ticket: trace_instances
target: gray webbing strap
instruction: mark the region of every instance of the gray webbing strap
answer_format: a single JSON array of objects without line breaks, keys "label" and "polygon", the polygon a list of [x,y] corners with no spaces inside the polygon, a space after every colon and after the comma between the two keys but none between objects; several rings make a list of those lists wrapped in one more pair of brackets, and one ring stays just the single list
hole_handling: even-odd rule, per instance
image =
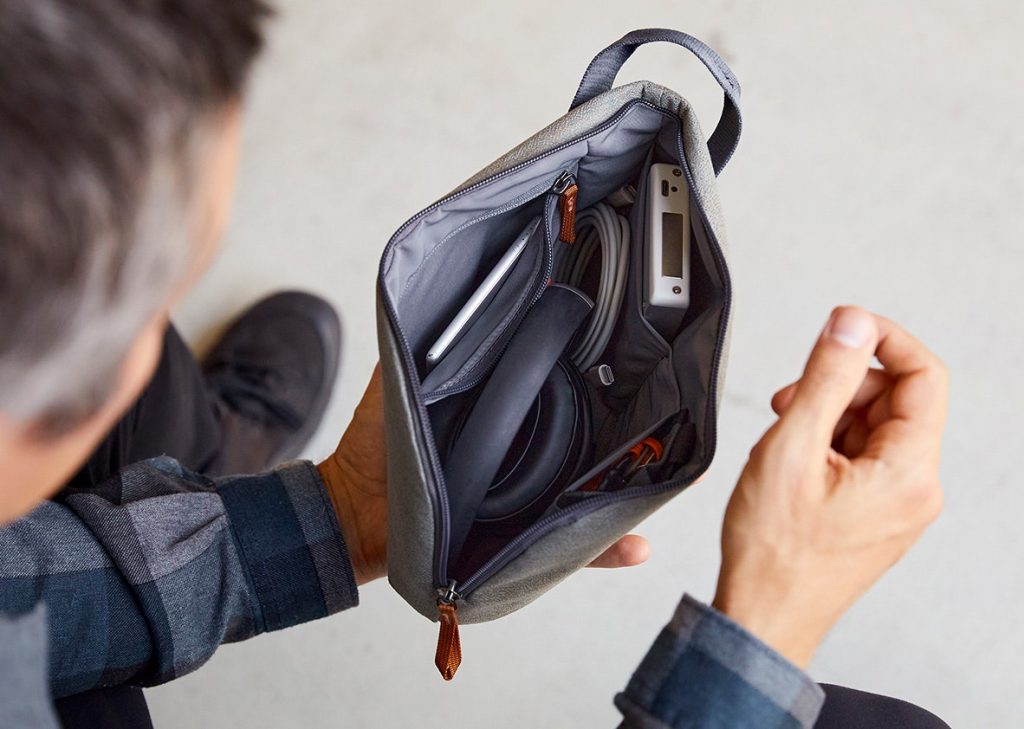
[{"label": "gray webbing strap", "polygon": [[571,109],[611,89],[617,73],[637,48],[645,44],[655,42],[671,42],[688,49],[707,67],[724,91],[725,97],[722,113],[718,123],[707,143],[715,173],[719,174],[731,157],[738,143],[741,130],[741,116],[739,107],[740,89],[739,82],[726,64],[716,52],[700,40],[682,32],[669,29],[644,29],[630,32],[622,38],[598,53],[586,70],[571,105]]}]

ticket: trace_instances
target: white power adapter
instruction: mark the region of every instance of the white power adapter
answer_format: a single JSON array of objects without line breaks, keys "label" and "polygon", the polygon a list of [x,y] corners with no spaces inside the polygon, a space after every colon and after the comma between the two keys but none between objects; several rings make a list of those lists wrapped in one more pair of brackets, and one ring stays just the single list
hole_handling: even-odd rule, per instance
[{"label": "white power adapter", "polygon": [[671,341],[684,317],[690,301],[690,259],[691,229],[689,191],[681,169],[676,164],[651,164],[647,183],[646,200],[647,204],[646,227],[644,316],[666,340]]}]

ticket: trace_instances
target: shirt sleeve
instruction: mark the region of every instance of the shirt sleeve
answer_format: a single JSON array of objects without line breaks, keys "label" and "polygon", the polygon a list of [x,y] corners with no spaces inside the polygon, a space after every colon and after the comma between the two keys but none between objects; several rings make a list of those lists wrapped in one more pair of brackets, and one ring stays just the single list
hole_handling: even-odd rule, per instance
[{"label": "shirt sleeve", "polygon": [[133,464],[96,489],[64,496],[60,502],[47,502],[27,517],[0,530],[0,612],[23,613],[42,601],[48,607],[50,686],[56,697],[120,683],[154,685],[179,677],[205,663],[221,643],[237,641],[329,615],[358,604],[358,595],[350,559],[329,497],[312,463],[296,462],[264,474],[212,480],[187,471],[168,457]]},{"label": "shirt sleeve", "polygon": [[824,701],[823,690],[803,672],[740,626],[712,608],[686,595],[682,600],[671,622],[664,628],[632,677],[625,691],[616,696],[615,702],[625,718],[619,729],[719,729],[763,729],[812,727]]},{"label": "shirt sleeve", "polygon": [[0,722],[1,727],[22,727],[28,729],[59,729],[47,686],[46,648],[47,640],[46,609],[44,605],[37,605],[32,611],[24,615],[12,616],[0,615]]}]

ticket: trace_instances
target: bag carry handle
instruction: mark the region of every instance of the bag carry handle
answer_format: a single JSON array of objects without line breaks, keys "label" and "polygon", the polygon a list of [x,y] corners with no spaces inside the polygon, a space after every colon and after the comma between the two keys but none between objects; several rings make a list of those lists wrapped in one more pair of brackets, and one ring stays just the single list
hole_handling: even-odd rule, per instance
[{"label": "bag carry handle", "polygon": [[571,105],[570,110],[611,89],[617,74],[623,65],[640,46],[654,42],[671,42],[690,50],[710,71],[723,90],[725,96],[723,108],[718,124],[707,143],[715,174],[718,175],[730,159],[738,144],[742,126],[739,106],[740,86],[735,76],[719,55],[699,39],[679,31],[654,28],[632,31],[597,54],[586,70]]}]

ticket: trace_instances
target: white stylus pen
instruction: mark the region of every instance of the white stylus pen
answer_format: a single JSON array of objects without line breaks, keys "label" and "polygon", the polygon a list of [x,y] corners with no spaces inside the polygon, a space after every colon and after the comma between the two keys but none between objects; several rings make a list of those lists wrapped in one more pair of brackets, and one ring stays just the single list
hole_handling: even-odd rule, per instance
[{"label": "white stylus pen", "polygon": [[433,366],[441,359],[462,333],[479,309],[504,279],[523,252],[529,240],[540,223],[542,219],[538,216],[532,220],[518,236],[496,265],[428,351],[426,361],[428,366]]}]

